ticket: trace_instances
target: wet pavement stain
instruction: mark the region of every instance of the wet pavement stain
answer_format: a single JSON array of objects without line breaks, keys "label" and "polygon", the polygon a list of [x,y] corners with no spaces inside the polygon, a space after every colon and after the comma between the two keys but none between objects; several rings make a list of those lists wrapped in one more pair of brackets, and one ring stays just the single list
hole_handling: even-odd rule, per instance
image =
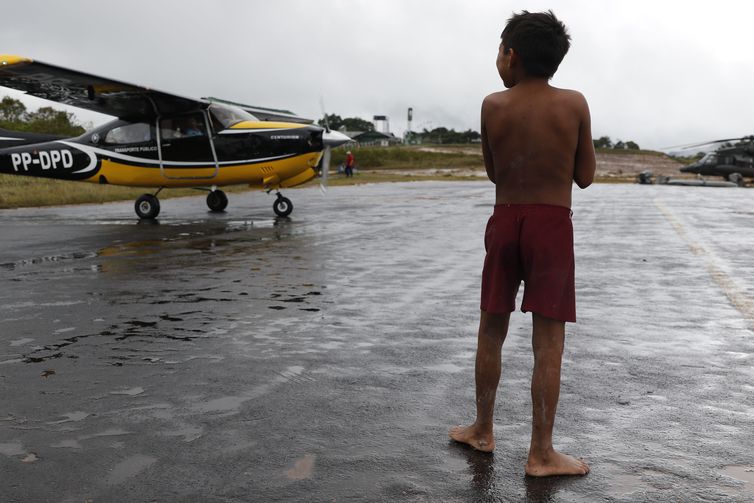
[{"label": "wet pavement stain", "polygon": [[303,480],[311,478],[314,470],[315,464],[316,456],[308,454],[302,458],[295,461],[293,468],[287,470],[286,475],[290,480]]},{"label": "wet pavement stain", "polygon": [[134,455],[116,464],[111,470],[105,481],[107,485],[117,485],[123,483],[127,480],[138,475],[156,462],[157,458],[146,455]]},{"label": "wet pavement stain", "polygon": [[729,466],[725,466],[720,472],[724,475],[738,481],[743,482],[744,488],[746,492],[750,493],[752,498],[754,499],[754,466],[746,465],[731,465]]}]

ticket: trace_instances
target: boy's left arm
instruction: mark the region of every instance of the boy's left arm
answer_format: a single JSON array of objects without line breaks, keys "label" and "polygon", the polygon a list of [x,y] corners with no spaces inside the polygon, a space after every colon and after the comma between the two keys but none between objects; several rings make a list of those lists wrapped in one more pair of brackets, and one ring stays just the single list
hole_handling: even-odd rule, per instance
[{"label": "boy's left arm", "polygon": [[488,177],[494,185],[496,183],[495,176],[494,167],[491,150],[490,151],[485,124],[485,117],[488,106],[486,98],[482,104],[481,119],[481,137],[483,158],[485,167]]}]

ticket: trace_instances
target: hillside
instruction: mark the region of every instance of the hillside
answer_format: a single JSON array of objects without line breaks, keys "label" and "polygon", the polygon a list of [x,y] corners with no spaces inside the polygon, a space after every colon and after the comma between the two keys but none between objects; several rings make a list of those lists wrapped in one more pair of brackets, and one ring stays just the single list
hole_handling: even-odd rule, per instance
[{"label": "hillside", "polygon": [[599,151],[597,154],[597,176],[600,178],[617,178],[634,177],[639,173],[645,170],[650,170],[656,175],[678,177],[682,175],[679,170],[684,164],[666,155],[654,152],[624,153],[627,151],[621,151],[618,153]]},{"label": "hillside", "polygon": [[[484,169],[480,145],[452,146],[424,146],[354,149],[359,169],[372,172],[397,174],[407,176],[476,177],[487,178]],[[597,178],[607,181],[633,181],[640,172],[650,170],[656,175],[660,175],[677,177],[681,176],[679,169],[684,164],[662,153],[651,151],[635,151],[600,149],[597,153]],[[334,167],[339,163],[334,155]]]}]

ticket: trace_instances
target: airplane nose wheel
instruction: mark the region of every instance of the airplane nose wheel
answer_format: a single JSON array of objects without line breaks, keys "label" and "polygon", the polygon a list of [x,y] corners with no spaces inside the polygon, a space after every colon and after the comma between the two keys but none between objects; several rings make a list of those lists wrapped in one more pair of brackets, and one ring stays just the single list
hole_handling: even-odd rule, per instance
[{"label": "airplane nose wheel", "polygon": [[206,201],[207,205],[212,212],[221,212],[225,210],[228,204],[228,200],[227,196],[223,191],[219,190],[215,190],[208,193]]},{"label": "airplane nose wheel", "polygon": [[135,203],[135,210],[140,219],[154,219],[159,215],[160,209],[160,203],[156,196],[149,194],[144,194],[138,198]]},{"label": "airplane nose wheel", "polygon": [[292,212],[293,208],[292,202],[287,198],[278,193],[275,201],[273,204],[273,209],[276,214],[281,217],[286,217]]}]

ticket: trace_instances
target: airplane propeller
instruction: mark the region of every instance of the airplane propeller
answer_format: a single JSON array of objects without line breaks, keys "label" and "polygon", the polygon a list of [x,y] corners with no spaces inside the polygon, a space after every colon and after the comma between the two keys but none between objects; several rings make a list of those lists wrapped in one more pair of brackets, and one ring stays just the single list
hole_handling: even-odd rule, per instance
[{"label": "airplane propeller", "polygon": [[323,115],[324,129],[323,138],[324,150],[322,160],[322,174],[320,180],[320,188],[324,195],[327,189],[328,174],[331,157],[331,149],[338,146],[351,141],[351,138],[340,132],[331,130],[329,126],[328,114],[325,112],[324,101],[320,98],[320,103]]},{"label": "airplane propeller", "polygon": [[330,134],[331,130],[330,130],[328,117],[324,105],[324,100],[320,97],[320,104],[323,116],[325,130],[323,133],[323,139],[324,149],[322,161],[322,171],[320,181],[320,189],[324,195],[327,190],[327,185],[329,169],[331,157],[331,147],[325,143],[325,137]]},{"label": "airplane propeller", "polygon": [[331,147],[326,146],[323,153],[322,164],[322,171],[320,179],[320,189],[323,193],[323,194],[327,191],[328,175],[331,157]]}]

